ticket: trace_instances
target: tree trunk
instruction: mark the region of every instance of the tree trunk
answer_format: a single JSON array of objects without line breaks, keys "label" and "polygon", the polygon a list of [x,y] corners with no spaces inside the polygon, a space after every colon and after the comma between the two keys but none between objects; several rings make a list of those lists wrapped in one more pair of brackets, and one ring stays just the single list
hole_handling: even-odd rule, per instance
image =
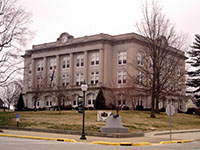
[{"label": "tree trunk", "polygon": [[10,103],[8,103],[8,110],[10,110]]},{"label": "tree trunk", "polygon": [[160,113],[159,108],[159,95],[157,93],[156,98],[156,108],[155,112],[158,113]]},{"label": "tree trunk", "polygon": [[133,98],[132,103],[132,109],[135,110],[136,110],[135,107],[135,98]]},{"label": "tree trunk", "polygon": [[58,106],[59,112],[59,114],[61,114],[61,110],[60,106]]},{"label": "tree trunk", "polygon": [[155,94],[153,92],[152,96],[152,100],[151,105],[152,105],[150,118],[151,117],[152,118],[156,118],[155,113],[155,107],[154,109],[155,105]]},{"label": "tree trunk", "polygon": [[36,104],[36,100],[34,100],[34,111],[37,111]]},{"label": "tree trunk", "polygon": [[160,96],[159,98],[160,92],[160,76],[159,71],[160,73],[160,67],[157,67],[156,71],[157,69],[156,78],[156,82],[157,80],[156,85],[156,94],[155,98],[156,102],[156,108],[155,112],[158,113],[159,113],[159,104],[160,98],[159,100]]},{"label": "tree trunk", "polygon": [[153,81],[152,85],[153,83],[152,88],[152,96],[151,94],[152,97],[151,98],[152,102],[151,100],[151,105],[152,109],[151,107],[151,113],[150,117],[152,118],[156,118],[155,113],[155,105],[156,91],[156,76],[155,78],[156,72],[155,74],[156,70],[155,72],[156,67],[155,69],[155,64],[154,62],[153,73]]},{"label": "tree trunk", "polygon": [[58,99],[58,109],[60,115],[61,113],[61,96],[59,96]]}]

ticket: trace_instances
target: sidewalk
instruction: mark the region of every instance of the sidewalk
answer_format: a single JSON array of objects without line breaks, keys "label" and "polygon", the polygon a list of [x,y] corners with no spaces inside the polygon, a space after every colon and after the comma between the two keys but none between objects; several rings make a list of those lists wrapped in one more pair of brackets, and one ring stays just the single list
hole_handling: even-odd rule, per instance
[{"label": "sidewalk", "polygon": [[[78,142],[85,142],[90,143],[95,141],[108,142],[124,142],[139,143],[144,142],[155,143],[159,143],[162,141],[169,141],[169,131],[156,132],[152,132],[146,133],[144,137],[139,137],[121,138],[112,138],[102,137],[90,136],[86,136],[87,140],[80,140],[80,135],[61,134],[50,133],[38,132],[23,131],[17,130],[6,130],[2,129],[3,131],[4,132],[0,132],[0,136],[3,135],[16,135],[20,137],[26,136],[35,137],[51,138],[60,139],[64,138],[65,139],[70,139],[74,140]],[[196,140],[200,140],[200,129],[195,129],[197,130],[185,130],[173,131],[172,138],[174,140],[192,140],[190,139]]]},{"label": "sidewalk", "polygon": [[[172,131],[172,140],[186,140],[191,139],[196,140],[200,140],[200,129],[191,129],[189,130],[178,130]],[[146,136],[150,136],[162,138],[165,137],[163,138],[168,138],[169,140],[169,131],[161,131],[159,132],[155,132],[147,133]]]}]

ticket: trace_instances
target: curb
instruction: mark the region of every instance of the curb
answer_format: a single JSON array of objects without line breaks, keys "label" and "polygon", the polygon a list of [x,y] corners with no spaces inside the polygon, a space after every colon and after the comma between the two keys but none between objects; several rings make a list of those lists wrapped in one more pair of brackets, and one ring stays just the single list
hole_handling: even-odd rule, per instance
[{"label": "curb", "polygon": [[151,145],[151,143],[147,142],[134,143],[130,142],[107,142],[97,141],[93,141],[95,142],[91,142],[91,144],[100,144],[105,145],[120,146],[138,146]]},{"label": "curb", "polygon": [[140,146],[153,145],[166,144],[181,143],[185,143],[192,142],[195,140],[179,140],[175,141],[162,141],[159,143],[154,143],[154,144],[147,142],[134,143],[130,142],[110,142],[96,141],[90,143],[92,144],[98,144],[105,145],[120,146]]},{"label": "curb", "polygon": [[[68,130],[64,130],[48,129],[44,129],[28,128],[17,127],[11,126],[13,127],[0,126],[0,131],[1,129],[10,130],[14,130],[25,131],[40,132],[44,132],[53,133],[64,134],[81,135],[81,131]],[[144,137],[144,132],[125,133],[109,133],[93,132],[86,132],[85,134],[88,136],[104,137],[111,138],[120,138],[137,137]]]},{"label": "curb", "polygon": [[30,136],[16,135],[4,134],[0,134],[0,136],[9,137],[24,138],[30,139],[45,140],[57,141],[68,142],[78,142],[75,140],[71,139],[59,138],[55,138],[41,137]]},{"label": "curb", "polygon": [[170,141],[161,141],[160,144],[167,144],[180,143],[184,143],[193,142],[195,140],[191,139],[193,140],[184,140]]},{"label": "curb", "polygon": [[132,143],[132,146],[139,146],[152,145],[151,143],[147,142],[141,142],[139,143]]},{"label": "curb", "polygon": [[[107,142],[99,141],[89,142],[92,144],[110,145],[115,146],[138,146],[153,145],[166,144],[181,143],[185,143],[192,142],[195,140],[191,139],[193,140],[185,140],[169,141],[162,141],[159,143],[155,143],[153,144],[149,142],[131,143],[133,142]],[[66,142],[73,142],[78,143],[77,141],[72,139],[58,138],[54,138],[42,137],[28,136],[18,135],[4,134],[0,134],[0,136],[7,137],[24,138],[30,139],[45,140],[57,141]]]},{"label": "curb", "polygon": [[[193,129],[191,130],[178,130],[172,131],[172,134],[187,133],[200,132],[200,129]],[[165,132],[155,133],[154,132],[153,136],[163,135],[170,134],[169,131],[163,131]]]}]

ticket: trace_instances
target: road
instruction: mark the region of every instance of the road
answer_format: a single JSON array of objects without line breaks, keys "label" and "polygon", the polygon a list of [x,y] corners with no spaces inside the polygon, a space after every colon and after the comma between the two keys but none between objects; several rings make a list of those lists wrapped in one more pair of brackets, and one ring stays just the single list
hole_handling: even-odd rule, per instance
[{"label": "road", "polygon": [[145,146],[134,146],[136,147],[128,146],[117,146],[101,145],[85,143],[81,143],[63,142],[54,141],[36,140],[28,139],[16,138],[4,137],[0,137],[0,149],[3,150],[37,150],[45,150],[43,149],[52,150],[57,150],[61,149],[70,150],[115,150],[162,150],[199,150],[200,146],[200,142],[196,142],[180,144],[165,144],[161,145]]}]

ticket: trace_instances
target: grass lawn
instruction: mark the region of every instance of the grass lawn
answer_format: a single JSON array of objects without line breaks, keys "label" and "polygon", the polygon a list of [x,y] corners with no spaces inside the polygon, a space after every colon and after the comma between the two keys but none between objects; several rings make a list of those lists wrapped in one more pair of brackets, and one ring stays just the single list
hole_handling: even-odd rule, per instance
[{"label": "grass lawn", "polygon": [[[0,111],[0,126],[16,126],[16,113],[19,113],[20,121],[20,127],[31,128],[40,128],[51,129],[74,130],[81,130],[82,126],[82,114],[79,114],[74,110],[70,111],[62,111],[60,115],[58,111],[39,111],[35,112],[31,111],[31,112],[27,111],[23,112],[6,112]],[[129,128],[129,132],[140,131],[150,131],[154,129],[158,131],[167,130],[169,129],[169,117],[164,113],[157,114],[155,118],[150,118],[150,112],[146,111],[120,111],[120,115],[122,116],[123,125]],[[200,128],[200,117],[195,115],[181,114],[175,114],[172,118],[172,130],[191,129]],[[97,122],[97,111],[90,111],[86,110],[86,118],[85,129],[87,133],[87,131],[94,132],[100,132],[101,127],[105,126],[105,122]]]}]

